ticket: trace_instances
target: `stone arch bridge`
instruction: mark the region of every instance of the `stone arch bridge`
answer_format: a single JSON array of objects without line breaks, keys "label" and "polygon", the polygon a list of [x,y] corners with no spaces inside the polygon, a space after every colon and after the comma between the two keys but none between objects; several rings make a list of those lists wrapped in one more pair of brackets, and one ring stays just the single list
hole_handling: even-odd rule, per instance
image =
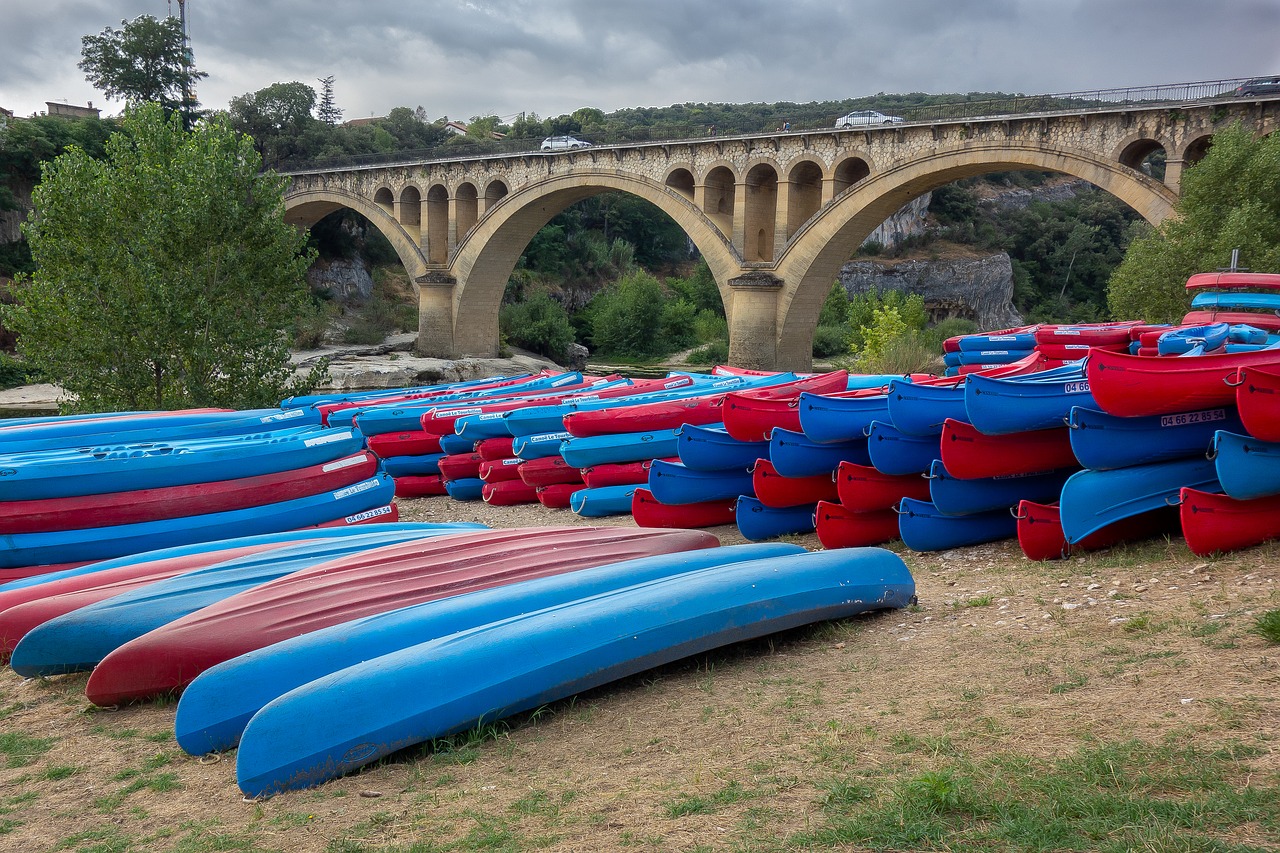
[{"label": "stone arch bridge", "polygon": [[[601,191],[626,191],[653,203],[678,223],[707,260],[724,301],[730,332],[730,363],[746,367],[804,370],[811,365],[812,337],[822,303],[841,266],[880,223],[914,197],[958,179],[991,172],[1025,169],[1055,171],[1081,178],[1118,197],[1155,225],[1171,214],[1184,168],[1204,155],[1215,131],[1239,120],[1259,134],[1277,129],[1277,100],[1227,97],[1192,102],[887,125],[600,146],[558,153],[525,153],[291,172],[285,199],[287,221],[306,227],[339,208],[354,208],[389,238],[420,293],[418,352],[436,357],[493,356],[498,352],[498,309],[508,277],[530,240],[556,213]],[[1167,156],[1163,182],[1142,171],[1144,159],[1161,148]]]}]

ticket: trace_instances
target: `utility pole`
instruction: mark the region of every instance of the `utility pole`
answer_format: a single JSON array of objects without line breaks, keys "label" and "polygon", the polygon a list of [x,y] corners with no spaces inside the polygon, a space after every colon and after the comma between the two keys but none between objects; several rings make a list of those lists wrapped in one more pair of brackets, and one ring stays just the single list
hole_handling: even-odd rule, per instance
[{"label": "utility pole", "polygon": [[190,44],[185,11],[186,0],[178,0],[180,25],[182,36],[183,64],[182,95],[182,108],[184,129],[190,130],[192,125],[191,114],[191,106],[194,95],[191,89],[191,70],[193,66],[193,56]]}]

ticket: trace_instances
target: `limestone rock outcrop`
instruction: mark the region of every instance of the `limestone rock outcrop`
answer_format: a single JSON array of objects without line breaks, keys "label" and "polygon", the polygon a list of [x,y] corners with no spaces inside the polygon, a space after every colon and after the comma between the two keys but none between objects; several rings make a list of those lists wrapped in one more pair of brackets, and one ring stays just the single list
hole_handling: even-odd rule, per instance
[{"label": "limestone rock outcrop", "polygon": [[950,259],[889,261],[881,260],[860,260],[848,262],[842,267],[839,277],[841,285],[850,297],[875,289],[880,291],[895,290],[923,296],[931,323],[954,317],[972,320],[982,329],[993,330],[1019,325],[1024,321],[1012,304],[1013,290],[1012,266],[1008,255],[1002,253],[980,258],[959,257]]},{"label": "limestone rock outcrop", "polygon": [[339,258],[317,260],[307,272],[307,281],[314,292],[326,292],[338,302],[349,304],[365,301],[372,295],[373,281],[368,262],[358,258],[349,259]]}]

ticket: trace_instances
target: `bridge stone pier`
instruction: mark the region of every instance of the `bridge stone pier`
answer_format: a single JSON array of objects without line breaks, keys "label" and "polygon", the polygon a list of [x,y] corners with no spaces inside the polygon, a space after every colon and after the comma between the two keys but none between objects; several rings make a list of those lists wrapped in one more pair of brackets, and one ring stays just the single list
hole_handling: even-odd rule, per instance
[{"label": "bridge stone pier", "polygon": [[[556,214],[578,201],[607,190],[630,193],[650,201],[677,222],[707,260],[724,302],[730,331],[730,362],[743,367],[804,370],[810,367],[812,339],[821,305],[841,266],[876,227],[910,199],[956,180],[992,172],[1027,169],[1053,171],[1079,177],[1118,197],[1154,225],[1172,213],[1184,168],[1203,157],[1216,131],[1238,121],[1259,134],[1277,129],[1277,101],[1225,98],[1200,102],[878,126],[600,146],[568,152],[515,154],[292,172],[285,200],[287,220],[306,227],[344,206],[363,214],[391,241],[418,289],[420,301],[419,353],[436,357],[494,356],[498,348],[498,310],[507,280],[528,243]],[[1167,158],[1163,182],[1141,170],[1146,157],[1162,148]]]}]

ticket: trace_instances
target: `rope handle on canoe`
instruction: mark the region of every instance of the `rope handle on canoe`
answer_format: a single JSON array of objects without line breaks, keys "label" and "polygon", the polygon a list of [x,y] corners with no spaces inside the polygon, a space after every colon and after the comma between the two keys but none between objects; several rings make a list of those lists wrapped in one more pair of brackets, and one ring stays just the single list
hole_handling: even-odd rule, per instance
[{"label": "rope handle on canoe", "polygon": [[795,409],[799,407],[799,398],[788,401],[787,404],[788,408]]},{"label": "rope handle on canoe", "polygon": [[1069,415],[1062,418],[1064,423],[1068,428],[1073,429],[1080,429],[1079,425],[1073,423]]},{"label": "rope handle on canoe", "polygon": [[1182,505],[1182,500],[1180,494],[1172,497],[1166,496],[1164,499],[1164,503],[1168,506],[1174,507]]},{"label": "rope handle on canoe", "polygon": [[1009,508],[1009,512],[1015,519],[1019,520],[1023,520],[1030,517],[1029,515],[1019,514],[1017,505]]},{"label": "rope handle on canoe", "polygon": [[[1240,374],[1240,370],[1238,368],[1223,378],[1224,384],[1225,384],[1231,387],[1237,387],[1243,384],[1245,380]],[[1236,381],[1232,382],[1232,377],[1236,377]]]},{"label": "rope handle on canoe", "polygon": [[920,476],[927,480],[940,479],[940,475],[937,475],[930,472],[922,472]]}]

